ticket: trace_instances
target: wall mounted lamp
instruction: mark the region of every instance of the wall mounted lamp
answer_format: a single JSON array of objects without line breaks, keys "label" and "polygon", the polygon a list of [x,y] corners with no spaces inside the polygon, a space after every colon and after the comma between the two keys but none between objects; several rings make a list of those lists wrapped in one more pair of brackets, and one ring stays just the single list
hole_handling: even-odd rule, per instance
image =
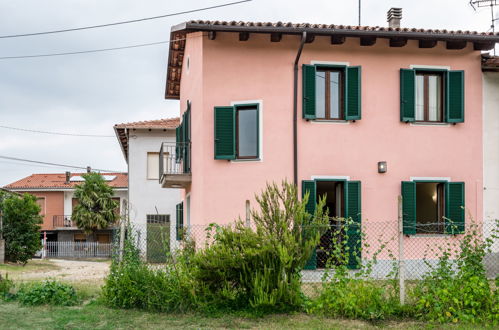
[{"label": "wall mounted lamp", "polygon": [[378,163],[378,173],[386,173],[387,171],[387,162],[385,161],[381,161],[379,162]]}]

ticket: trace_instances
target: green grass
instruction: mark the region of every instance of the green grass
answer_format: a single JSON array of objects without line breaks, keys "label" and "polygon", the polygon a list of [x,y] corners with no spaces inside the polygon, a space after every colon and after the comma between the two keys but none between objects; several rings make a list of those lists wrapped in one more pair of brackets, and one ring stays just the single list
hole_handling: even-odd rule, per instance
[{"label": "green grass", "polygon": [[419,329],[428,327],[440,329],[481,329],[477,326],[433,325],[411,321],[404,322],[396,321],[383,322],[375,325],[360,321],[325,318],[307,315],[301,313],[272,315],[260,318],[251,318],[234,315],[227,315],[220,317],[209,317],[197,314],[173,314],[151,313],[135,310],[126,310],[112,309],[102,306],[99,302],[93,301],[78,307],[51,307],[47,306],[35,307],[23,307],[14,302],[0,303],[0,328],[5,329],[154,329],[219,329],[224,328],[241,329],[364,329],[387,328],[408,330],[413,329]]}]

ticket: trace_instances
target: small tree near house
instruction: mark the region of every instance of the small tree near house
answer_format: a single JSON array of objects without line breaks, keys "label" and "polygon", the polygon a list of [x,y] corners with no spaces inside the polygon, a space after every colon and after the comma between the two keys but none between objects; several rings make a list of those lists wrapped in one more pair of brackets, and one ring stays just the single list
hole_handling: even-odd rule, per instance
[{"label": "small tree near house", "polygon": [[72,218],[78,228],[82,229],[86,234],[90,234],[98,230],[105,229],[117,221],[118,217],[116,210],[118,207],[118,203],[112,199],[113,195],[113,189],[108,185],[100,174],[96,173],[83,174],[84,182],[80,185],[76,186],[75,193],[75,197],[79,203],[74,207]]},{"label": "small tree near house", "polygon": [[3,226],[2,233],[5,240],[5,256],[7,261],[14,262],[18,262],[26,264],[28,260],[32,258],[35,253],[41,249],[40,226],[42,222],[42,218],[39,213],[41,207],[37,204],[35,196],[28,194],[22,196],[5,194],[0,197],[0,208],[3,214]]}]

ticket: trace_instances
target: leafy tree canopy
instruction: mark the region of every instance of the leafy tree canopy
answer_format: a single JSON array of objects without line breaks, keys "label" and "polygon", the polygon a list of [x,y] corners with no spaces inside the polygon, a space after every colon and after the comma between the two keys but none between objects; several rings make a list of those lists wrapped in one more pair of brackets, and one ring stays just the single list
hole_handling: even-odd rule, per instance
[{"label": "leafy tree canopy", "polygon": [[36,252],[41,249],[40,228],[42,221],[42,217],[39,213],[41,208],[36,202],[36,197],[29,194],[25,194],[21,196],[6,194],[0,195],[0,207],[3,212],[3,234],[6,244],[6,259],[12,262],[19,262],[25,264],[31,259]]},{"label": "leafy tree canopy", "polygon": [[112,199],[113,195],[113,189],[108,185],[100,174],[96,173],[91,173],[83,175],[85,181],[76,187],[75,196],[79,203],[74,207],[72,218],[78,228],[82,229],[85,233],[89,234],[101,229],[105,229],[117,221],[118,217],[116,211],[118,207],[118,203]]}]

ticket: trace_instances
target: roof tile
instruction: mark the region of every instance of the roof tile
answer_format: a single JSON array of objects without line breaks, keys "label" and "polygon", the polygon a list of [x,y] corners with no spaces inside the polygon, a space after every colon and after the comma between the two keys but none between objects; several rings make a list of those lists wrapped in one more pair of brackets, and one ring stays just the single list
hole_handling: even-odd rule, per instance
[{"label": "roof tile", "polygon": [[[79,184],[81,184],[82,181],[66,183],[66,177],[65,173],[55,173],[50,174],[34,174],[7,185],[3,188],[14,190],[19,189],[27,190],[26,189],[69,189],[73,188]],[[102,173],[102,175],[117,176],[111,181],[106,181],[108,185],[114,188],[128,188],[128,173]],[[71,173],[71,177],[81,176],[87,173]]]}]

